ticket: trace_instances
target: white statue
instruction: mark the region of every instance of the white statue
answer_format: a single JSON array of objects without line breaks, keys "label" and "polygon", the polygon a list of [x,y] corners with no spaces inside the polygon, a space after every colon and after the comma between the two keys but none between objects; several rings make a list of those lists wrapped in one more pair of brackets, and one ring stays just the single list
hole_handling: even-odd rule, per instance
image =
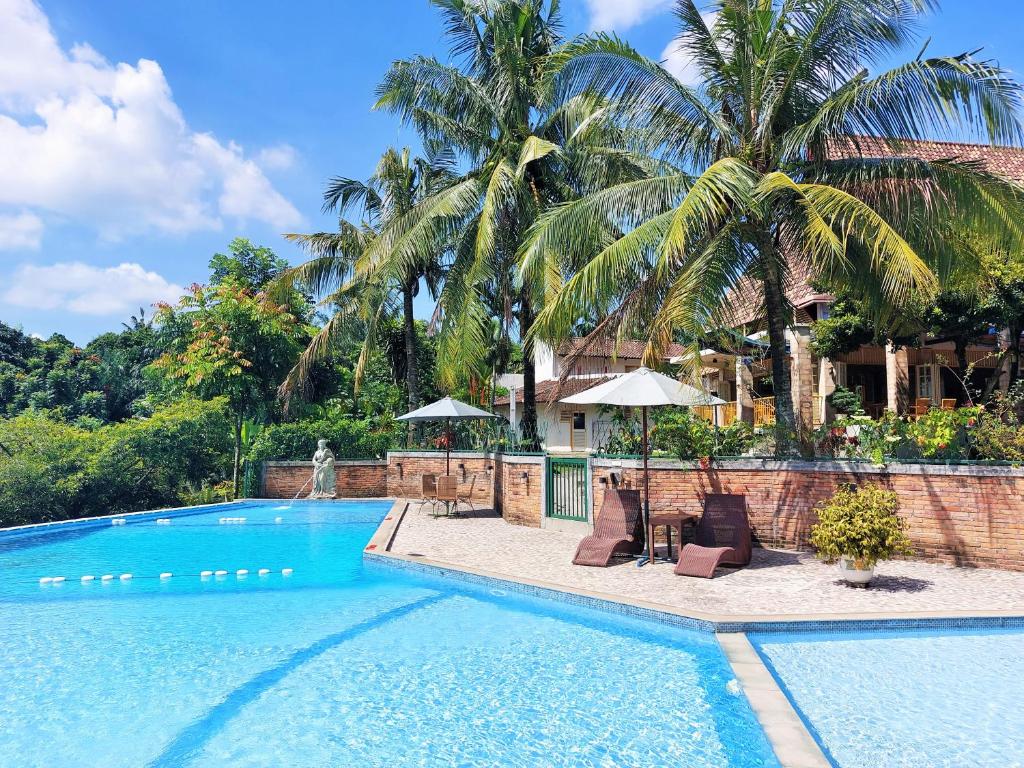
[{"label": "white statue", "polygon": [[315,499],[332,499],[336,497],[335,460],[334,454],[327,446],[327,441],[322,439],[318,441],[318,448],[313,457],[313,489],[308,498]]}]

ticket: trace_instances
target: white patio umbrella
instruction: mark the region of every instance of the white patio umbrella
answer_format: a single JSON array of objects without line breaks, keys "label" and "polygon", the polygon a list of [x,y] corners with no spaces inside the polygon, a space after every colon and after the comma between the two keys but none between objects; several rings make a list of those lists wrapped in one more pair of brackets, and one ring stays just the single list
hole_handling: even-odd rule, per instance
[{"label": "white patio umbrella", "polygon": [[564,399],[560,402],[575,404],[598,404],[642,408],[643,500],[644,522],[648,548],[647,562],[653,562],[653,538],[650,534],[650,524],[648,467],[649,449],[647,407],[671,405],[684,406],[722,405],[725,401],[691,386],[652,370],[643,367]]},{"label": "white patio umbrella", "polygon": [[479,409],[448,396],[428,405],[398,417],[397,420],[412,422],[446,421],[446,474],[450,474],[451,430],[451,422],[461,420],[490,419],[497,418],[495,414]]}]

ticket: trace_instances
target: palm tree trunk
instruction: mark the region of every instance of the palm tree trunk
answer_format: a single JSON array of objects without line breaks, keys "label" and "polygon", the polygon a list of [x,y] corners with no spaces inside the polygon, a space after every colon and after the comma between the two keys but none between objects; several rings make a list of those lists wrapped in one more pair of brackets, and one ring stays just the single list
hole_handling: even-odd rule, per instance
[{"label": "palm tree trunk", "polygon": [[523,395],[524,401],[520,432],[531,444],[531,448],[535,449],[539,447],[539,441],[537,433],[536,384],[536,374],[532,342],[528,340],[528,333],[532,326],[534,316],[531,297],[525,288],[520,295],[519,319],[520,335],[523,346]]},{"label": "palm tree trunk", "polygon": [[408,410],[412,411],[419,407],[418,376],[418,363],[416,353],[416,340],[413,298],[416,277],[412,275],[403,287],[403,325],[406,368],[407,402]]},{"label": "palm tree trunk", "polygon": [[776,456],[794,456],[797,443],[796,424],[792,395],[790,367],[785,363],[787,358],[785,333],[786,325],[784,287],[774,244],[769,236],[762,239],[762,258],[764,265],[764,289],[766,318],[772,364],[772,374],[775,404],[776,434]]},{"label": "palm tree trunk", "polygon": [[[418,363],[416,353],[416,345],[415,324],[413,299],[416,278],[414,274],[409,276],[402,288],[403,302],[403,327],[407,398],[407,411],[413,411],[419,407],[418,377]],[[416,442],[420,427],[410,422],[407,434],[408,447],[412,447]]]}]

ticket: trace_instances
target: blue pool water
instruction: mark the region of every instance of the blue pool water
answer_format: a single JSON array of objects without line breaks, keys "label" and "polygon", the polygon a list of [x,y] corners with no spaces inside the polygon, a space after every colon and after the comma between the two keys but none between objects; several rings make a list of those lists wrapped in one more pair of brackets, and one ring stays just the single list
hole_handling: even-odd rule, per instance
[{"label": "blue pool water", "polygon": [[1024,630],[965,630],[961,631],[836,634],[753,635],[751,639],[838,768],[1021,768],[1024,764]]},{"label": "blue pool water", "polygon": [[[389,508],[388,502],[298,503],[288,511],[267,503],[174,518],[169,526],[150,521],[0,539],[0,767],[138,768],[303,766],[686,766],[690,768],[757,768],[778,766],[713,636],[420,577],[382,566],[363,567],[361,550]],[[245,525],[219,525],[224,515],[247,517]],[[111,582],[79,582],[86,575],[114,574]],[[201,570],[229,570],[226,577],[199,578]],[[43,576],[65,576],[64,583],[39,585]]]}]

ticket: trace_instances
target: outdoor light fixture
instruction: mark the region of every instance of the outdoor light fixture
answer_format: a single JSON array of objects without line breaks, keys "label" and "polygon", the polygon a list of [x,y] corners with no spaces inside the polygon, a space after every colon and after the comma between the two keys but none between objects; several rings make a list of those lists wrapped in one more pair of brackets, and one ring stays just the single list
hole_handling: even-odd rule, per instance
[{"label": "outdoor light fixture", "polygon": [[403,477],[403,463],[401,462],[396,462],[395,466],[397,467],[399,478],[402,479]]}]

